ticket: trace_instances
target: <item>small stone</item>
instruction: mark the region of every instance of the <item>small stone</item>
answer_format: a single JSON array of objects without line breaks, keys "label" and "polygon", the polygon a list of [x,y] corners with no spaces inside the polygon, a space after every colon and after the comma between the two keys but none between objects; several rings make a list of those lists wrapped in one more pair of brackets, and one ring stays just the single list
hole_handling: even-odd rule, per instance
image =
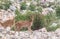
[{"label": "small stone", "polygon": [[10,9],[13,11],[17,10],[16,9],[16,7],[12,5],[11,4]]},{"label": "small stone", "polygon": [[45,28],[41,28],[43,29],[39,29],[39,31],[43,32],[47,32],[47,29]]}]

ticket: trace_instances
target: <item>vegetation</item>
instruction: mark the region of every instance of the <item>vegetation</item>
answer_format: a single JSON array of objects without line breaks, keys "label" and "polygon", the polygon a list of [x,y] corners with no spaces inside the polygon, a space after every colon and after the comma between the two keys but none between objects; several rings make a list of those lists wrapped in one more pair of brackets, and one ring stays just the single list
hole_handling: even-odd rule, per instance
[{"label": "vegetation", "polygon": [[27,7],[26,2],[22,2],[20,8],[21,6],[21,10],[26,10]]},{"label": "vegetation", "polygon": [[5,9],[5,10],[9,9],[9,8],[11,4],[11,2],[7,0],[5,1],[0,0],[1,1],[0,5],[0,9]]},{"label": "vegetation", "polygon": [[38,13],[36,13],[36,16],[35,16],[32,28],[34,30],[36,30],[40,29],[44,27],[44,24],[43,15],[42,15]]},{"label": "vegetation", "polygon": [[56,14],[59,19],[60,17],[60,6],[56,7]]},{"label": "vegetation", "polygon": [[30,4],[29,9],[29,10],[34,11],[35,11],[36,6],[34,4]]},{"label": "vegetation", "polygon": [[[37,1],[37,5],[36,5],[30,1],[32,1],[33,0],[28,0],[31,2],[29,6],[26,4],[26,1],[20,3],[20,7],[21,11],[26,10],[26,12],[22,12],[21,14],[20,10],[16,9],[15,13],[16,15],[15,20],[16,22],[22,20],[30,20],[30,17],[33,13],[35,15],[34,18],[33,25],[32,26],[32,30],[36,30],[40,29],[44,27],[46,27],[48,31],[55,31],[60,25],[55,26],[54,24],[55,27],[51,26],[53,27],[49,27],[54,23],[60,24],[59,21],[60,19],[60,4],[59,6],[56,2],[56,5],[54,1],[54,3],[46,2],[41,4],[39,0],[35,0],[36,3]],[[0,0],[1,1],[0,4],[0,9],[4,9],[5,10],[9,9],[9,8],[11,4],[12,3],[8,0]],[[42,12],[44,8],[45,8],[49,7],[54,10],[56,11],[54,13],[49,11],[48,9],[47,13],[48,11],[47,15],[43,15]],[[21,29],[24,30],[28,30],[25,28]],[[12,27],[12,30],[14,30],[14,27]],[[57,19],[58,17],[59,19]],[[27,8],[27,6],[28,6],[28,7]],[[23,13],[25,14],[22,14]]]},{"label": "vegetation", "polygon": [[22,16],[22,12],[21,14],[17,9],[15,12],[16,16],[15,19],[16,21],[23,20],[29,20],[30,19],[30,15],[33,14],[32,11],[28,11],[24,14]]}]

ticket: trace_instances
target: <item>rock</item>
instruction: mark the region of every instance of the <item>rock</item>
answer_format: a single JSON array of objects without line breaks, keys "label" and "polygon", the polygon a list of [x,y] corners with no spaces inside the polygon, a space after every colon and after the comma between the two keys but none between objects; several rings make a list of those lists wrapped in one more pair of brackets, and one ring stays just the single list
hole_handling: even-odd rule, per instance
[{"label": "rock", "polygon": [[10,35],[6,34],[6,39],[10,39]]},{"label": "rock", "polygon": [[[20,32],[20,36],[22,37],[26,36],[23,34],[26,32]],[[28,33],[27,32],[27,34],[28,34]]]},{"label": "rock", "polygon": [[47,0],[45,1],[53,3],[55,0]]},{"label": "rock", "polygon": [[12,2],[14,2],[14,0],[9,0]]},{"label": "rock", "polygon": [[13,11],[17,10],[16,9],[16,7],[12,5],[11,4],[10,9]]},{"label": "rock", "polygon": [[38,30],[41,32],[47,32],[47,29],[45,28],[43,28]]},{"label": "rock", "polygon": [[0,30],[1,34],[3,30],[4,32],[4,27],[0,26]]},{"label": "rock", "polygon": [[60,36],[60,28],[57,28],[59,29],[55,29],[57,30],[55,31],[56,35]]},{"label": "rock", "polygon": [[[8,30],[8,31],[7,30],[4,30],[4,31],[0,32],[0,39],[60,39],[60,28],[57,29],[55,32],[47,32],[46,28],[42,28],[43,29],[35,30],[36,31],[30,32],[30,31],[20,31],[20,32],[18,32],[17,31],[15,32],[15,31]],[[11,29],[9,27],[6,28]],[[8,31],[9,31],[9,32]],[[7,32],[8,32],[8,33]]]},{"label": "rock", "polygon": [[15,31],[10,31],[9,35],[10,34],[11,35],[15,35]]},{"label": "rock", "polygon": [[4,38],[4,36],[1,32],[0,35],[0,39]]},{"label": "rock", "polygon": [[43,15],[46,15],[50,13],[51,11],[53,14],[54,10],[53,9],[49,7],[50,8],[44,8],[42,12]]},{"label": "rock", "polygon": [[0,22],[3,23],[7,21],[8,20],[10,20],[14,18],[15,17],[15,13],[13,12],[9,9],[7,11],[3,10],[1,10],[1,14],[2,14],[0,19],[2,20]]},{"label": "rock", "polygon": [[30,2],[25,3],[29,6],[30,4]]},{"label": "rock", "polygon": [[11,29],[12,28],[8,27],[7,26],[6,31],[10,31]]},{"label": "rock", "polygon": [[10,35],[10,39],[15,39],[17,38],[13,35]]},{"label": "rock", "polygon": [[60,32],[60,28],[58,28],[58,30],[57,28],[55,32],[58,33]]},{"label": "rock", "polygon": [[57,37],[56,36],[52,36],[51,39],[57,39]]},{"label": "rock", "polygon": [[57,23],[51,23],[53,24],[49,27],[56,27],[57,25]]},{"label": "rock", "polygon": [[42,33],[38,31],[34,31],[33,34],[35,36],[39,38],[36,39],[41,38],[41,35]]}]

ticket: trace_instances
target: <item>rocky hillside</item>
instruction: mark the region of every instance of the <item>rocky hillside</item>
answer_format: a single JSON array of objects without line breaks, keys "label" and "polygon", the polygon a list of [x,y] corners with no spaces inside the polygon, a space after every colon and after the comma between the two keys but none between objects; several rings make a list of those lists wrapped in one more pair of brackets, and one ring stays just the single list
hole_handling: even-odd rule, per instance
[{"label": "rocky hillside", "polygon": [[[2,0],[0,0],[0,39],[60,39],[60,0],[7,0],[6,1],[4,0],[2,1]],[[29,31],[25,29],[25,27],[23,27],[22,31],[14,31],[16,29],[16,25],[15,24],[18,23],[18,25],[17,26],[19,26],[19,27],[17,27],[17,30],[19,28],[19,30],[20,30],[21,27],[20,27],[20,25],[22,26],[22,24],[24,24],[23,26],[25,26],[26,25],[27,26],[27,25],[31,25],[31,27],[29,29],[33,30],[33,31]],[[30,20],[31,15],[34,16],[33,18],[35,19],[32,22]],[[28,24],[27,22],[24,23],[23,21],[28,21],[29,20]],[[20,23],[20,25],[19,24]],[[21,21],[21,22],[20,22]],[[19,22],[19,23],[18,22]],[[30,23],[30,24],[29,24]],[[31,25],[32,24],[32,25]]]},{"label": "rocky hillside", "polygon": [[4,29],[2,26],[0,29],[0,39],[60,39],[60,29],[57,29],[54,33],[53,31],[51,32],[46,32],[48,31],[44,28],[30,32],[31,31],[18,31],[20,32],[15,31],[17,32],[8,30],[9,28],[8,26],[7,29]]}]

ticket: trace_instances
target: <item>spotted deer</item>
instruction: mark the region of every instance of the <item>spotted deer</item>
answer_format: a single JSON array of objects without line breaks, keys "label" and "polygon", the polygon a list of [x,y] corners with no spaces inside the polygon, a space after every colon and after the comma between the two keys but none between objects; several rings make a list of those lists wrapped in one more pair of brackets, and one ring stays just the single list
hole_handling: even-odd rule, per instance
[{"label": "spotted deer", "polygon": [[2,23],[1,21],[0,23],[4,28],[8,27],[12,27],[12,26],[14,23],[14,19],[12,20],[8,20]]},{"label": "spotted deer", "polygon": [[[7,11],[7,13],[4,13],[2,16],[0,15],[1,17],[0,17],[0,25],[3,26],[4,28],[10,27],[11,28],[15,22],[14,15],[11,11]],[[2,18],[1,18],[2,17]]]},{"label": "spotted deer", "polygon": [[20,31],[20,29],[24,28],[22,27],[27,27],[29,31],[33,31],[31,29],[32,23],[33,25],[34,16],[30,16],[30,20],[20,21],[16,22],[15,27],[16,25],[16,31]]}]

